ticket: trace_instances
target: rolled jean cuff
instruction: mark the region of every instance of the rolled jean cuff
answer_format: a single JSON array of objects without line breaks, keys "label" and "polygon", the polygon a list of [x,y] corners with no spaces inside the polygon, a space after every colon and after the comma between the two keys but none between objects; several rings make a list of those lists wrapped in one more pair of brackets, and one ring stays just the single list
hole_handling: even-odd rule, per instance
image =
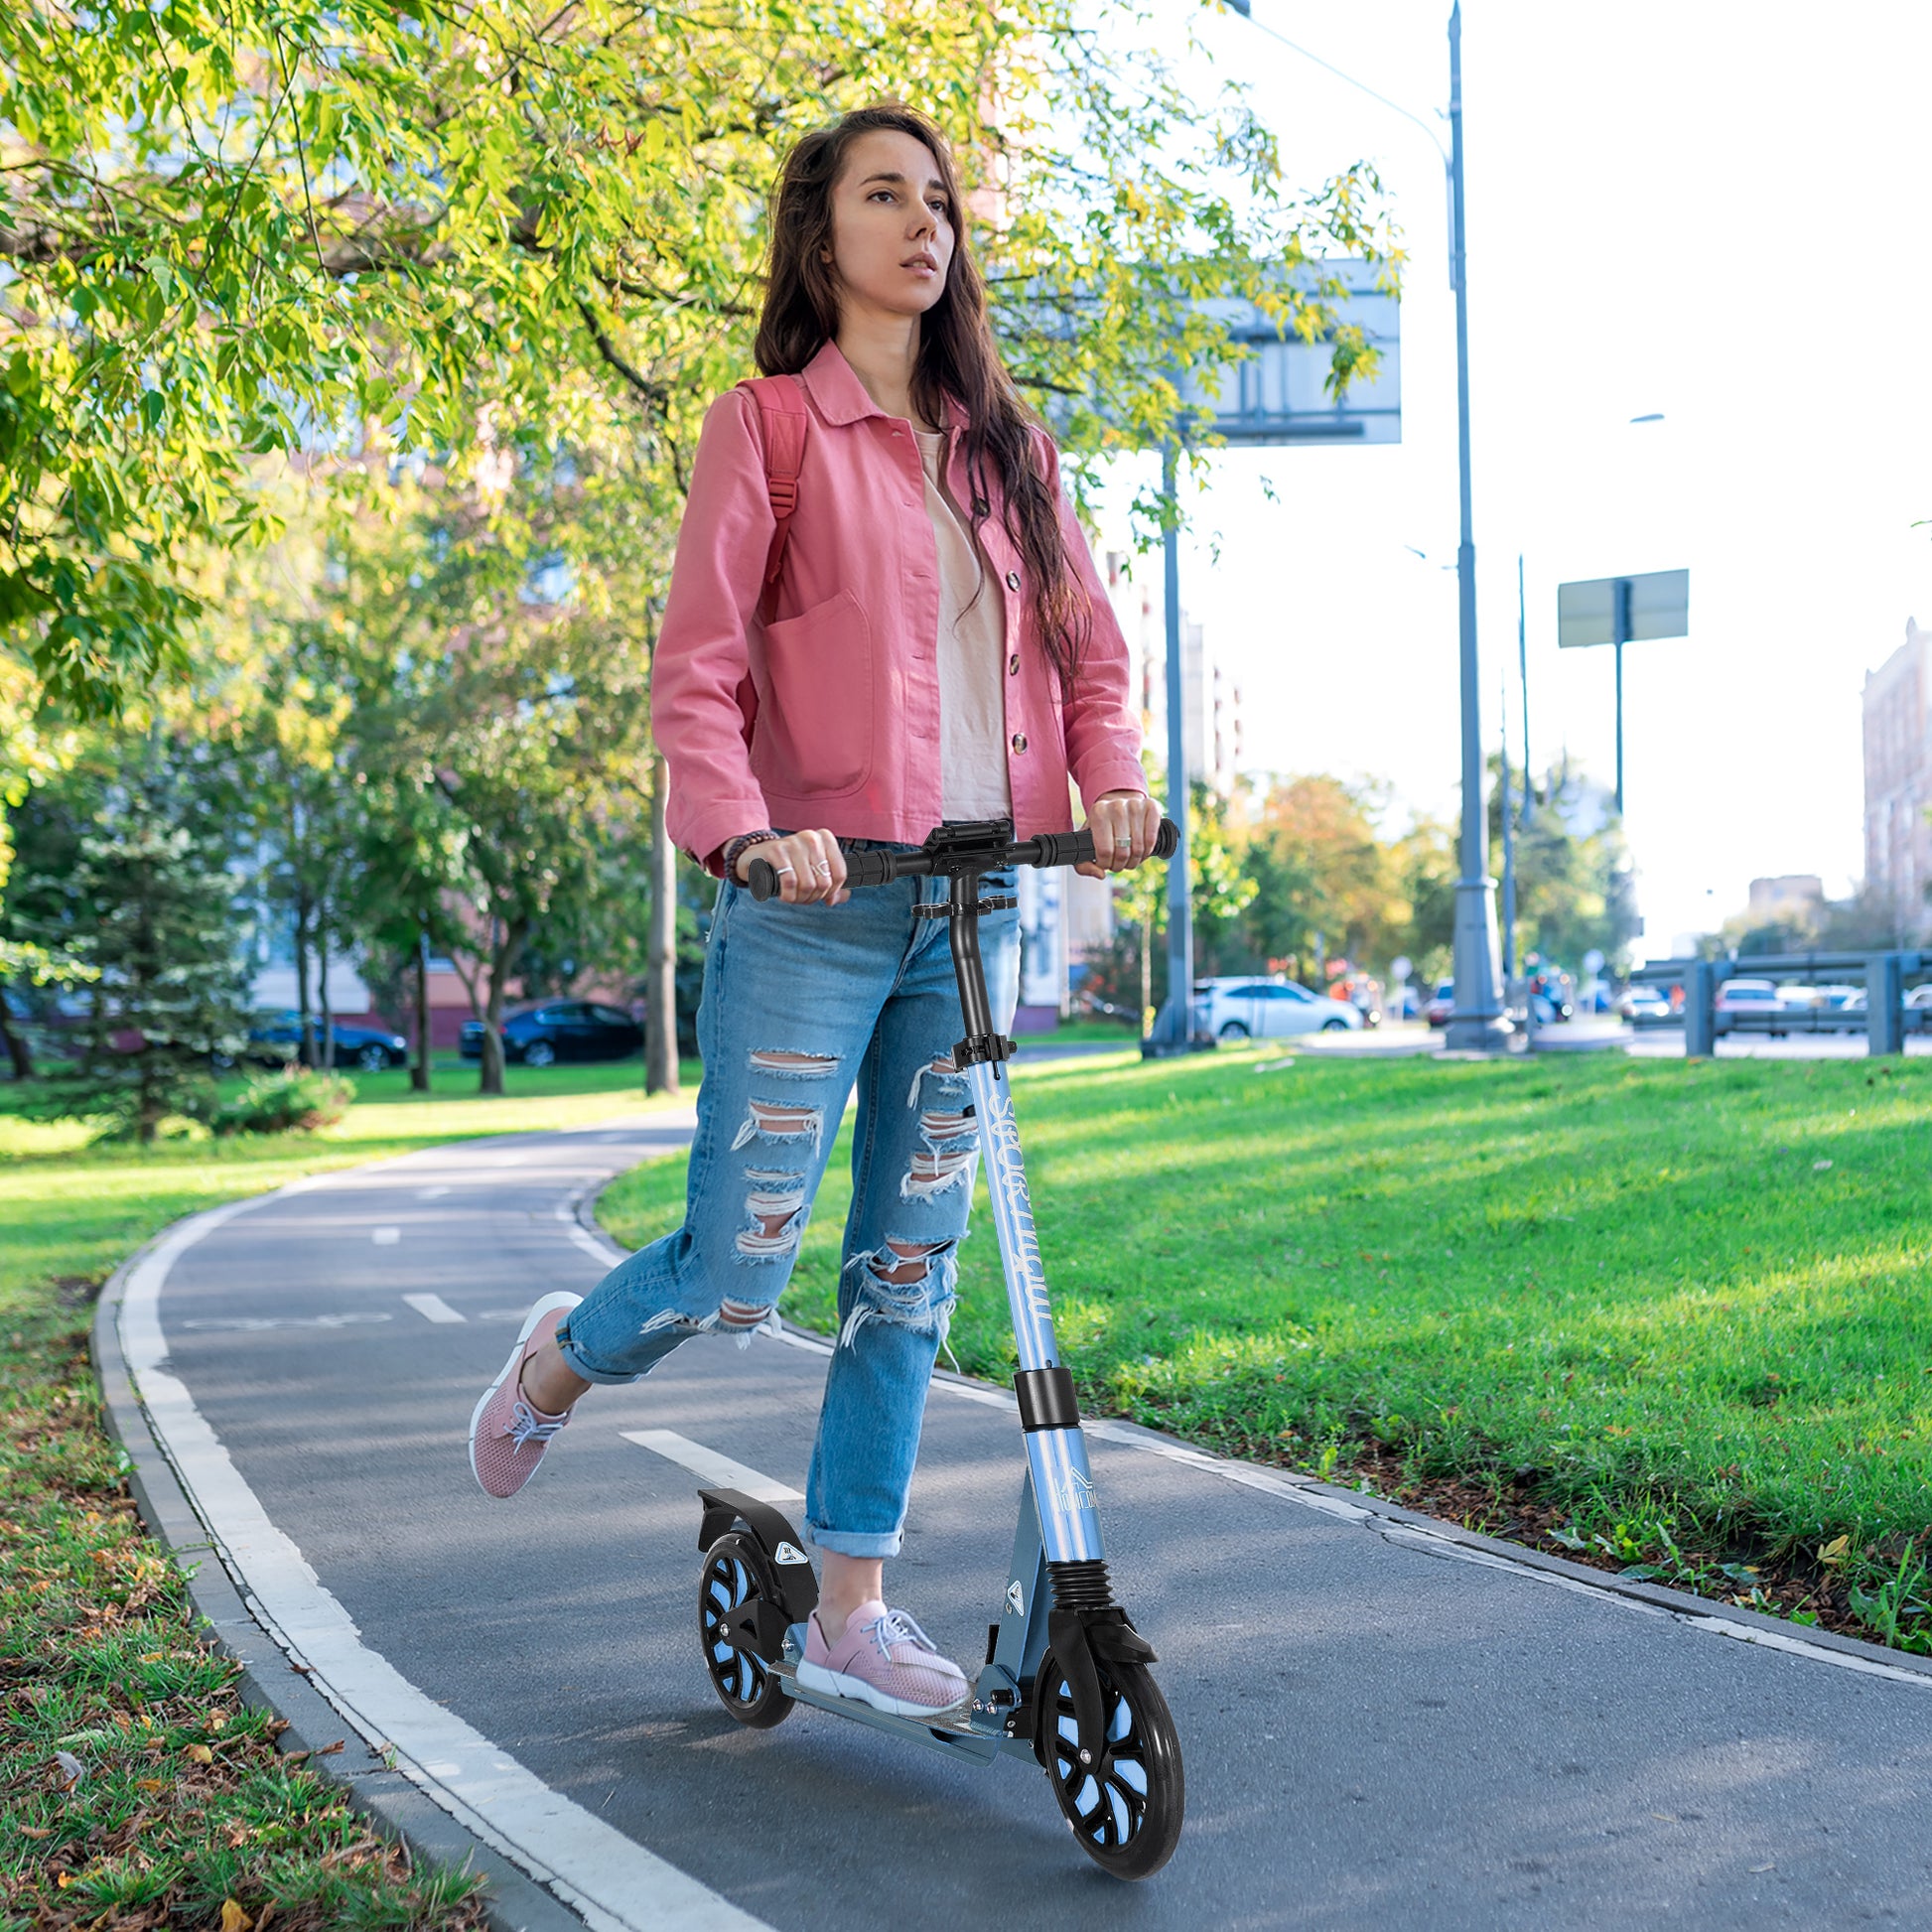
[{"label": "rolled jean cuff", "polygon": [[902,1542],[902,1530],[884,1533],[839,1532],[808,1523],[806,1527],[807,1540],[817,1549],[857,1559],[883,1559],[897,1556]]},{"label": "rolled jean cuff", "polygon": [[567,1334],[567,1324],[561,1324],[555,1338],[565,1365],[582,1380],[599,1386],[622,1386],[640,1380],[652,1364],[641,1370],[626,1370],[613,1371],[600,1368],[586,1361]]}]

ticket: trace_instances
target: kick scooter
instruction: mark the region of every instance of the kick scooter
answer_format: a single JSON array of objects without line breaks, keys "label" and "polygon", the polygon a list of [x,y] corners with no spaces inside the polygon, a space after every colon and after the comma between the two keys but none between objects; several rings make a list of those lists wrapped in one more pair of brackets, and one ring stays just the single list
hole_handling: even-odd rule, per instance
[{"label": "kick scooter", "polygon": [[[916,853],[847,852],[848,887],[877,886],[907,875],[947,878],[949,900],[917,907],[918,916],[946,917],[967,1032],[952,1057],[970,1084],[1017,1344],[1016,1391],[1027,1459],[1008,1586],[970,1702],[930,1720],[898,1717],[802,1685],[796,1677],[818,1588],[799,1534],[777,1509],[730,1488],[701,1489],[699,1627],[708,1675],[726,1710],[747,1726],[772,1727],[802,1702],[977,1762],[1006,1753],[1035,1758],[1083,1852],[1119,1878],[1146,1878],[1168,1862],[1182,1830],[1183,1766],[1171,1713],[1149,1669],[1156,1655],[1112,1595],[1072,1379],[1059,1357],[1004,1064],[1016,1046],[994,1030],[979,944],[977,918],[1015,901],[979,896],[984,874],[1018,864],[1054,867],[1093,861],[1091,833],[1053,834],[1016,843],[1008,820],[942,827]],[[780,882],[764,861],[752,861],[749,886],[758,900],[775,896]],[[1179,834],[1164,820],[1155,854],[1171,857]]]}]

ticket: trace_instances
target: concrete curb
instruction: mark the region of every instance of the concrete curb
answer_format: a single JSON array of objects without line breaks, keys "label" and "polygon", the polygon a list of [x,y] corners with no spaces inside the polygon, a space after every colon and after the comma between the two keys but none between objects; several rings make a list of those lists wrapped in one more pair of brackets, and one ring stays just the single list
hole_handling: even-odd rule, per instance
[{"label": "concrete curb", "polygon": [[353,1809],[421,1862],[481,1875],[486,1880],[486,1920],[492,1932],[584,1932],[585,1921],[468,1830],[399,1772],[391,1770],[308,1679],[252,1613],[159,1444],[128,1372],[120,1343],[118,1317],[127,1277],[169,1230],[163,1230],[117,1268],[99,1298],[89,1339],[108,1429],[130,1459],[128,1478],[144,1522],[183,1574],[194,1608],[206,1621],[205,1642],[242,1667],[237,1686],[244,1705],[272,1712],[289,1725],[276,1742],[279,1752],[321,1752],[342,1741],[339,1755],[310,1755],[307,1765],[344,1791]]},{"label": "concrete curb", "polygon": [[[1334,1505],[1344,1505],[1423,1541],[1440,1543],[1507,1568],[1511,1566],[1641,1604],[1737,1640],[1757,1638],[1788,1653],[1818,1650],[1920,1679],[1932,1691],[1932,1660],[1652,1584],[1631,1580],[1478,1532],[1407,1508],[1364,1491],[1322,1481],[1288,1468],[1216,1455],[1170,1434],[1122,1419],[1099,1417],[1114,1438],[1141,1437],[1151,1448],[1264,1475],[1272,1482]],[[581,1193],[575,1206],[579,1223],[615,1252],[624,1253],[595,1217],[598,1198],[621,1174]],[[1013,1392],[1004,1385],[936,1368],[933,1380],[998,1396],[1017,1407]],[[828,1338],[780,1317],[786,1331],[822,1348]]]}]

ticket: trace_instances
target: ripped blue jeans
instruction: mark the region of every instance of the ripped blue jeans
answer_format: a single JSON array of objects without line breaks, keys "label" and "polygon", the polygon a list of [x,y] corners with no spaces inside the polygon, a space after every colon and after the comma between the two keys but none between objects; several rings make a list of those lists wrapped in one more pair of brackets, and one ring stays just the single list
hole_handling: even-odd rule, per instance
[{"label": "ripped blue jeans", "polygon": [[[967,1085],[950,1058],[964,1028],[944,918],[914,918],[913,904],[945,900],[945,880],[905,879],[857,892],[843,905],[759,903],[734,881],[722,885],[710,932],[697,1032],[704,1067],[689,1165],[685,1225],[619,1264],[567,1318],[555,1337],[571,1370],[594,1384],[629,1383],[696,1333],[749,1334],[771,1313],[788,1279],[848,1095],[857,1087],[852,1204],[845,1232],[837,1345],[831,1358],[806,1495],[809,1537],[820,1548],[865,1559],[897,1553],[931,1370],[953,1310],[958,1244],[964,1237],[978,1159]],[[1008,908],[981,918],[981,943],[996,1028],[1010,1027],[1019,983],[1018,913]],[[1013,892],[1011,872],[987,876],[988,894]]]}]

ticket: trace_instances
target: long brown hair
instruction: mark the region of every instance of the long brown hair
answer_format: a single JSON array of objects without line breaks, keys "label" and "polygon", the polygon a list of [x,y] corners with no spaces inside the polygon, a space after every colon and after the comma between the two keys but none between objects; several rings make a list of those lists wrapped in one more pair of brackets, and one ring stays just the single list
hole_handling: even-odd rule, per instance
[{"label": "long brown hair", "polygon": [[985,287],[968,245],[967,214],[952,154],[941,132],[925,115],[899,102],[886,102],[856,110],[800,139],[786,158],[773,199],[767,289],[754,353],[762,374],[799,373],[838,331],[838,277],[828,257],[833,247],[833,192],[854,139],[872,130],[908,133],[931,150],[947,199],[956,244],[943,293],[923,318],[911,396],[926,421],[944,424],[948,397],[967,415],[964,445],[975,531],[989,512],[988,472],[999,479],[1006,532],[1025,562],[1037,631],[1063,688],[1075,673],[1090,631],[1090,614],[1069,567],[1057,504],[1041,463],[1035,416],[1020,396],[998,352],[987,316]]}]

